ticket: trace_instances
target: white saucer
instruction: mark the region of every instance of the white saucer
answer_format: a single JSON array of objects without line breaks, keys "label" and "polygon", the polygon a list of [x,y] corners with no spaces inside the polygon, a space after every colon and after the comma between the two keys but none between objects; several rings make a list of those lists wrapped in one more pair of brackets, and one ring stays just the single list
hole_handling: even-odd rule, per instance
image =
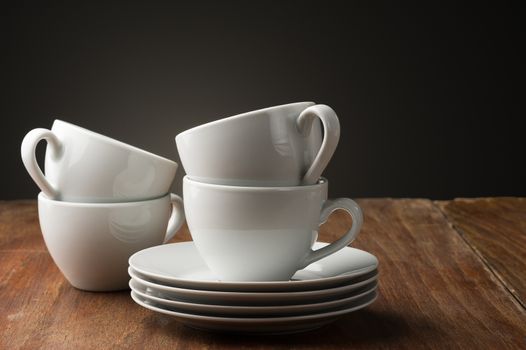
[{"label": "white saucer", "polygon": [[363,308],[369,305],[375,301],[377,297],[377,292],[375,291],[358,299],[352,304],[336,311],[307,315],[283,317],[259,317],[255,318],[245,317],[241,318],[208,316],[186,313],[169,310],[151,301],[147,301],[132,290],[131,296],[136,303],[150,310],[172,316],[182,323],[190,327],[207,330],[220,331],[274,334],[302,332],[318,328],[331,322],[343,315]]},{"label": "white saucer", "polygon": [[314,303],[342,298],[342,296],[348,296],[354,291],[377,281],[377,274],[370,276],[366,275],[367,279],[358,282],[337,287],[317,290],[292,292],[243,292],[215,291],[188,289],[162,285],[143,280],[135,274],[131,267],[127,270],[133,280],[156,296],[165,299],[169,299],[194,303],[221,305],[242,305],[249,306],[264,305],[269,306]]},{"label": "white saucer", "polygon": [[281,306],[233,306],[202,304],[190,303],[160,298],[154,295],[146,288],[138,283],[136,280],[132,279],[129,284],[131,289],[143,300],[157,304],[162,308],[174,311],[211,316],[219,316],[223,317],[227,316],[238,317],[284,316],[303,315],[329,311],[353,306],[356,300],[374,292],[377,287],[376,281],[352,292],[350,296],[330,301],[310,304],[289,305]]},{"label": "white saucer", "polygon": [[[200,256],[193,242],[184,242],[155,246],[138,252],[130,257],[129,264],[135,271],[137,276],[155,283],[176,287],[209,290],[226,291],[294,291],[328,288],[346,284],[354,278],[375,270],[378,265],[378,260],[374,255],[355,248],[347,247],[325,258],[320,260],[297,272],[290,281],[248,282],[219,281],[213,274]],[[319,249],[329,243],[316,242],[312,248]]]}]

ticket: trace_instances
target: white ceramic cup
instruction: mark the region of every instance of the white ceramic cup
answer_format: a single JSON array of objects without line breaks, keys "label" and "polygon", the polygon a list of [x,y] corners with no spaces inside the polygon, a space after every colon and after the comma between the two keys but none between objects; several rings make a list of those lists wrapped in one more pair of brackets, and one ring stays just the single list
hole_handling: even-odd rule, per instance
[{"label": "white ceramic cup", "polygon": [[[127,144],[60,120],[55,120],[51,130],[40,128],[32,130],[24,137],[21,148],[22,160],[28,172],[39,187],[49,198],[74,202],[125,202],[156,198],[169,193],[178,165],[172,161]],[[39,167],[35,157],[36,146],[43,138],[48,142],[45,158],[45,176]]]},{"label": "white ceramic cup", "polygon": [[[187,175],[198,181],[218,184],[248,186],[295,186],[301,184],[315,184],[330,160],[337,146],[340,133],[339,121],[336,114],[329,106],[307,102],[300,102],[257,110],[204,124],[185,131],[177,135],[175,139],[180,158]],[[319,119],[323,124],[324,136],[322,141]]]},{"label": "white ceramic cup", "polygon": [[169,194],[157,199],[123,203],[79,203],[50,200],[41,192],[38,197],[38,205],[40,225],[46,245],[54,261],[70,284],[79,289],[91,291],[107,291],[127,289],[129,278],[127,271],[129,258],[134,252],[169,241],[184,223],[184,212],[182,199],[177,195]]},{"label": "white ceramic cup", "polygon": [[[332,199],[327,200],[328,183],[324,178],[314,185],[287,187],[249,187],[220,185],[198,182],[185,175],[183,182],[186,220],[197,249],[210,269],[222,280],[235,281],[277,281],[290,279],[296,271],[343,248],[355,239],[361,227],[363,219],[361,210],[355,202],[348,198]],[[336,209],[343,209],[350,213],[353,220],[352,227],[340,238],[326,247],[313,251],[311,247],[316,238],[319,226],[326,221],[330,214]]]}]

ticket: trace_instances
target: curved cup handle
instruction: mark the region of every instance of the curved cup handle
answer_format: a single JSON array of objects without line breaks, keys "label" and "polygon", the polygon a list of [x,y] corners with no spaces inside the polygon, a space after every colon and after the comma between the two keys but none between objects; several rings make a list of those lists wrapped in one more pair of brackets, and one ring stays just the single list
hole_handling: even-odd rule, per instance
[{"label": "curved cup handle", "polygon": [[297,120],[297,126],[302,135],[306,136],[310,133],[313,123],[317,118],[321,120],[324,130],[324,137],[319,151],[314,160],[305,174],[302,180],[302,184],[307,185],[316,183],[331,159],[336,149],[340,135],[340,126],[338,118],[336,114],[332,108],[326,105],[318,104],[307,108],[300,114]]},{"label": "curved cup handle", "polygon": [[328,217],[332,214],[332,212],[338,209],[342,209],[348,212],[351,216],[353,221],[351,227],[342,237],[330,244],[317,250],[309,252],[303,264],[300,268],[304,268],[314,262],[319,260],[344,248],[356,238],[361,228],[363,221],[363,214],[358,204],[352,200],[347,198],[338,198],[340,199],[329,200],[325,201],[321,212],[320,225],[327,221]]},{"label": "curved cup handle", "polygon": [[174,194],[170,194],[170,199],[172,206],[172,212],[168,223],[166,235],[163,243],[165,243],[173,238],[174,236],[179,230],[185,221],[184,208],[183,201],[181,197]]},{"label": "curved cup handle", "polygon": [[55,134],[50,130],[42,128],[36,128],[27,133],[22,142],[21,149],[21,156],[25,167],[29,174],[45,195],[51,199],[56,199],[59,195],[58,191],[47,179],[37,163],[35,152],[38,144],[41,140],[46,140],[50,146],[51,154],[52,157],[59,157],[62,151],[63,145]]}]

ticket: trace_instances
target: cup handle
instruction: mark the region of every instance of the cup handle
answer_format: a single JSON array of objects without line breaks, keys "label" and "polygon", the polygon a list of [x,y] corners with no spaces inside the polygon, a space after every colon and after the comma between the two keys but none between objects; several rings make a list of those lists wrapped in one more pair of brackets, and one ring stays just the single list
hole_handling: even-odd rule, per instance
[{"label": "cup handle", "polygon": [[353,221],[351,227],[342,237],[330,244],[317,250],[311,250],[308,254],[301,267],[299,268],[304,268],[312,263],[338,251],[345,247],[355,239],[361,228],[363,221],[363,214],[358,204],[352,200],[347,198],[340,198],[339,199],[329,200],[325,201],[321,212],[320,225],[326,222],[329,216],[337,209],[342,209],[348,212],[351,216]]},{"label": "cup handle", "polygon": [[185,221],[184,209],[183,200],[180,196],[174,194],[170,194],[170,199],[172,207],[172,212],[168,223],[166,235],[163,243],[165,243],[172,239],[179,230]]},{"label": "cup handle", "polygon": [[50,130],[42,128],[36,128],[27,133],[22,142],[21,149],[21,155],[24,166],[34,181],[48,198],[55,199],[59,196],[59,192],[47,179],[37,163],[35,152],[38,144],[41,140],[45,139],[51,147],[51,157],[58,157],[62,154],[63,145],[55,134]]},{"label": "cup handle", "polygon": [[300,114],[297,120],[297,125],[298,129],[305,137],[309,135],[313,123],[316,118],[320,119],[323,125],[324,131],[324,137],[319,151],[314,160],[305,174],[302,180],[302,184],[307,185],[316,183],[332,157],[336,149],[340,135],[340,126],[338,118],[336,114],[332,108],[326,105],[318,104],[307,108]]}]

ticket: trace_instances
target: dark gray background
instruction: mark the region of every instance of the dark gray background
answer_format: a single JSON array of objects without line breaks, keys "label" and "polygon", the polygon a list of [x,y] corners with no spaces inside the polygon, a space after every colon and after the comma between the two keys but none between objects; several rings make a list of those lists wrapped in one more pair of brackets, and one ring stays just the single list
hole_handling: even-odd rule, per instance
[{"label": "dark gray background", "polygon": [[[525,140],[521,121],[524,117],[524,58],[518,55],[524,44],[524,16],[516,6],[502,1],[493,6],[476,3],[472,6],[433,4],[412,6],[396,4],[382,6],[367,2],[264,2],[219,2],[211,3],[135,5],[123,1],[119,6],[106,5],[72,6],[69,2],[33,5],[23,2],[1,9],[1,71],[2,163],[0,199],[33,198],[39,192],[20,162],[19,145],[26,132],[35,127],[50,127],[55,116],[178,161],[173,136],[187,128],[215,119],[263,107],[310,99],[334,107],[342,126],[340,145],[326,172],[332,196],[368,197],[379,196],[447,198],[465,196],[526,195]],[[173,186],[180,194],[181,170]]]}]

